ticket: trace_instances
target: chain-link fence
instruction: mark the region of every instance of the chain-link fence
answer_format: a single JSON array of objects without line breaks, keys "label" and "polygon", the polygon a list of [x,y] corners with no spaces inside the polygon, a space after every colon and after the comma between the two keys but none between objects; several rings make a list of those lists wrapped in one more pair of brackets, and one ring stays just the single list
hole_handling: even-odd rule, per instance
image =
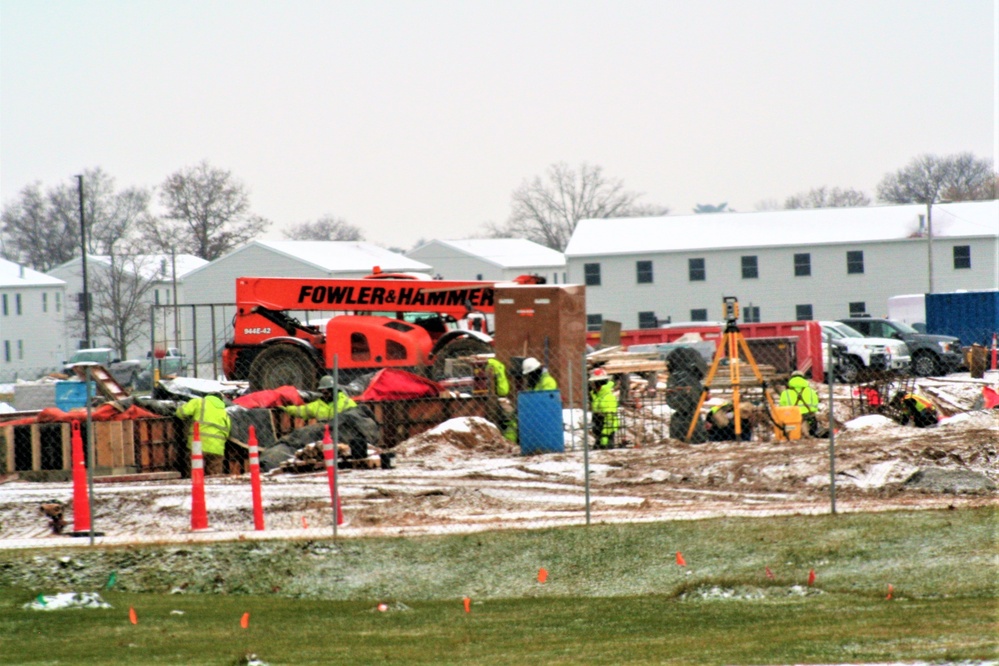
[{"label": "chain-link fence", "polygon": [[[55,533],[91,535],[109,542],[206,538],[413,534],[600,522],[684,519],[706,516],[819,512],[893,502],[883,483],[901,483],[905,466],[886,472],[879,487],[870,472],[891,459],[914,461],[915,411],[897,397],[928,392],[941,416],[975,411],[983,386],[969,381],[929,388],[907,373],[869,365],[842,384],[838,372],[801,372],[800,335],[750,337],[737,325],[717,328],[710,336],[584,348],[544,334],[513,345],[498,335],[495,349],[470,334],[415,364],[378,364],[402,352],[352,341],[342,354],[303,356],[294,340],[281,341],[289,353],[253,355],[245,366],[271,364],[253,376],[296,380],[264,387],[225,378],[221,353],[232,324],[233,305],[153,307],[150,372],[160,375],[151,390],[118,395],[96,376],[84,411],[0,419],[0,502],[0,541],[11,546],[36,545]],[[903,437],[868,437],[842,432],[843,423],[865,416],[908,425]],[[839,367],[845,350],[826,344],[824,358],[812,357],[809,369]],[[199,423],[200,453],[192,442],[192,423]],[[89,523],[78,521],[86,502]],[[363,356],[367,367],[350,367]]]}]

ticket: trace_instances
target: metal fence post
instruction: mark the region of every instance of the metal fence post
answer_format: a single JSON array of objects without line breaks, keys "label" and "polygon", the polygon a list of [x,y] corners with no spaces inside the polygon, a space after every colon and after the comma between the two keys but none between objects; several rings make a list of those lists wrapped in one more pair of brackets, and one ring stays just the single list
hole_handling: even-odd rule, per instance
[{"label": "metal fence post", "polygon": [[337,505],[341,503],[339,495],[340,491],[338,476],[338,455],[339,435],[338,412],[339,395],[338,366],[338,354],[334,354],[333,359],[333,457],[334,501],[332,502],[333,520],[333,535],[334,541],[337,537],[338,521]]},{"label": "metal fence post", "polygon": [[[584,395],[581,401],[582,402],[583,428],[582,442],[584,457],[584,479],[586,525],[589,526],[591,521],[590,490],[590,474],[588,454],[589,449],[587,421],[588,413],[588,406],[584,388]],[[585,352],[581,358],[582,375],[586,377],[586,358]]]},{"label": "metal fence post", "polygon": [[829,397],[829,453],[830,475],[830,502],[831,514],[836,514],[835,458],[834,396],[835,376],[835,370],[833,364],[833,346],[830,339],[828,347],[827,369]]},{"label": "metal fence post", "polygon": [[92,409],[91,405],[92,399],[91,393],[92,371],[91,366],[86,366],[85,376],[86,412],[87,436],[87,455],[88,463],[87,467],[88,491],[87,504],[90,517],[89,540],[89,545],[93,546],[95,537],[94,524],[93,498],[94,490],[94,470],[96,463],[94,455],[93,432]]}]

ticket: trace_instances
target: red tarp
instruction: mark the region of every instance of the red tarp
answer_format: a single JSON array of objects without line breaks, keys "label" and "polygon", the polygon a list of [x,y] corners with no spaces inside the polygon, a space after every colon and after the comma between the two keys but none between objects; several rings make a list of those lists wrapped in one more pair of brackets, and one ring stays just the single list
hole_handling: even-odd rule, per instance
[{"label": "red tarp", "polygon": [[382,369],[376,373],[362,395],[354,400],[361,401],[388,400],[404,400],[440,396],[441,388],[439,384],[427,378],[406,371],[394,369]]},{"label": "red tarp", "polygon": [[988,387],[983,387],[982,391],[984,400],[985,409],[992,409],[999,406],[999,392],[996,391]]},{"label": "red tarp", "polygon": [[303,405],[304,401],[295,386],[283,386],[276,389],[258,391],[238,397],[231,402],[234,404],[248,409],[278,407],[289,405]]},{"label": "red tarp", "polygon": [[[69,413],[55,407],[42,409],[36,416],[12,421],[5,421],[2,425],[29,425],[37,423],[52,423],[80,421],[85,421],[88,416],[84,408],[73,409]],[[118,421],[151,418],[159,418],[159,415],[134,405],[122,412],[109,403],[91,409],[91,421]]]}]

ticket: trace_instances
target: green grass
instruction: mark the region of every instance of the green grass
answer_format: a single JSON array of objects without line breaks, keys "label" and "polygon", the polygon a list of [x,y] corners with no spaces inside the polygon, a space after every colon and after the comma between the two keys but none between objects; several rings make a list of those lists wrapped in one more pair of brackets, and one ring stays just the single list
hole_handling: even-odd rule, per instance
[{"label": "green grass", "polygon": [[[999,570],[995,507],[974,510],[715,520],[402,539],[364,539],[318,542],[185,546],[180,557],[193,566],[180,566],[176,547],[0,552],[0,663],[37,664],[74,663],[227,664],[252,651],[269,664],[371,663],[464,664],[822,663],[999,659]],[[62,590],[92,591],[107,579],[109,569],[118,571],[118,585],[104,596],[115,609],[41,612],[21,609],[34,595]],[[188,594],[164,594],[170,585],[187,583]],[[711,589],[732,591],[743,598],[712,598]],[[816,585],[804,595],[808,570],[816,570]],[[549,570],[549,581],[541,586],[536,578],[540,565]],[[472,612],[465,614],[461,598],[467,594],[473,599]],[[675,551],[683,551],[688,567],[676,566]],[[137,609],[138,625],[128,622],[128,607]],[[243,612],[251,613],[248,630],[238,624]],[[375,610],[379,601],[390,604],[388,613]],[[888,583],[894,586],[893,600],[885,599]],[[37,569],[39,583],[26,572]],[[220,593],[190,594],[197,589]],[[763,575],[769,566],[776,579]]]}]

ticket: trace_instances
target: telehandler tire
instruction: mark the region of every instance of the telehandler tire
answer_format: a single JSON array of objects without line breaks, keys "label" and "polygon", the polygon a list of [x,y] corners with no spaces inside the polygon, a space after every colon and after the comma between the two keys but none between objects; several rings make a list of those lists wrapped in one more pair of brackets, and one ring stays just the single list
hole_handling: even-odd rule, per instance
[{"label": "telehandler tire", "polygon": [[299,389],[312,391],[316,390],[319,369],[307,351],[289,344],[278,344],[262,350],[252,361],[248,375],[251,391],[274,389],[288,384]]}]

